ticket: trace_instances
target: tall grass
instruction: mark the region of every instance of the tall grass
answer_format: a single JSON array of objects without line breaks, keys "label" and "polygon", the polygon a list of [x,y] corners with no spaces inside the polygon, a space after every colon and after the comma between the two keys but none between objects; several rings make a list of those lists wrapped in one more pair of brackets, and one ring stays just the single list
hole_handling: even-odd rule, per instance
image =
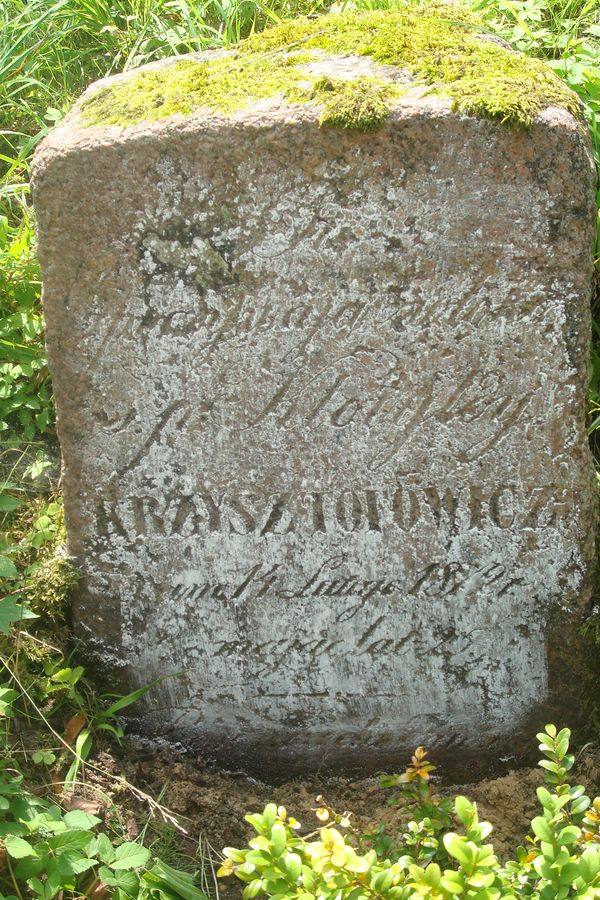
[{"label": "tall grass", "polygon": [[[269,8],[258,0],[118,0],[4,0],[0,5],[0,161],[5,179],[24,173],[34,146],[65,112],[78,94],[93,80],[171,55],[230,44],[271,20],[278,20],[297,11],[295,0],[278,0]],[[310,2],[303,7],[310,9]]]}]

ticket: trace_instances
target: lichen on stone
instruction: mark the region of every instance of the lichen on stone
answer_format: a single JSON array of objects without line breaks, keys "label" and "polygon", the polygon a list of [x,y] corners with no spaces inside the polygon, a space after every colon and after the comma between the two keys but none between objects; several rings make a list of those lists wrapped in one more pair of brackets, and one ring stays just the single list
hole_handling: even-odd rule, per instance
[{"label": "lichen on stone", "polygon": [[483,35],[476,16],[460,6],[428,4],[394,11],[351,12],[291,20],[241,42],[232,55],[204,61],[186,59],[157,69],[143,70],[99,90],[83,103],[80,111],[85,125],[127,125],[164,119],[176,114],[188,115],[204,107],[229,115],[254,101],[280,96],[289,102],[322,105],[320,124],[370,131],[380,126],[403,91],[395,82],[363,75],[353,79],[326,79],[302,69],[304,64],[320,52],[340,56],[359,55],[408,71],[417,82],[428,85],[431,92],[451,97],[455,110],[516,126],[530,126],[537,115],[549,106],[560,106],[579,116],[579,99],[542,61],[522,56]]}]

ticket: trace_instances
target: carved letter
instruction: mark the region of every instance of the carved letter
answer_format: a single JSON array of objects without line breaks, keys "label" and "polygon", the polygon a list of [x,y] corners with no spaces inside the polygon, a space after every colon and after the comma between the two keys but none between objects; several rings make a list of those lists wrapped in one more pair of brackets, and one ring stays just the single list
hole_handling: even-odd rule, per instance
[{"label": "carved letter", "polygon": [[200,498],[204,504],[208,513],[209,519],[208,523],[209,531],[214,532],[221,532],[221,516],[219,507],[210,494],[206,493],[200,493]]},{"label": "carved letter", "polygon": [[357,494],[351,491],[346,491],[338,496],[336,503],[336,518],[341,528],[346,531],[355,531],[359,529],[363,515],[362,506]]},{"label": "carved letter", "polygon": [[443,513],[447,517],[449,526],[451,531],[455,531],[456,521],[456,516],[458,505],[458,499],[453,495],[449,489],[445,490],[443,496],[441,497],[436,487],[432,486],[424,488],[424,493],[428,504],[433,512],[437,527],[443,524],[442,519]]},{"label": "carved letter", "polygon": [[[512,506],[513,494],[509,488],[503,488],[493,493],[490,498],[489,505],[490,518],[494,524],[501,528],[508,528],[512,525],[515,515]],[[508,495],[507,499],[504,495]]]},{"label": "carved letter", "polygon": [[336,427],[344,427],[353,421],[360,407],[359,401],[355,398],[350,398],[331,414],[331,422]]},{"label": "carved letter", "polygon": [[[392,506],[394,517],[394,523],[404,531],[409,531],[417,521],[419,516],[419,504],[415,492],[411,490],[404,491],[402,487],[398,487],[393,497]],[[405,510],[405,505],[404,496],[406,495],[408,502],[408,510]]]},{"label": "carved letter", "polygon": [[376,492],[373,490],[366,490],[367,504],[367,512],[369,527],[369,531],[379,531],[381,530],[380,526],[379,515]]},{"label": "carved letter", "polygon": [[239,530],[236,526],[236,522],[230,518],[229,521],[229,529],[230,533],[242,534],[246,534],[255,530],[257,522],[255,518],[242,504],[240,500],[236,498],[229,498],[227,502],[229,506],[241,521],[243,530]]}]

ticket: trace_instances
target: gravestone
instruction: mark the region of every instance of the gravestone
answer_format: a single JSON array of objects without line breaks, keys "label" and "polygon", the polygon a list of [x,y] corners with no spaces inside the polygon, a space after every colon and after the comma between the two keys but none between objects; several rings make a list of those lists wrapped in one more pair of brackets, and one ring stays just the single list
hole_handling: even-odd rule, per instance
[{"label": "gravestone", "polygon": [[[319,126],[320,106],[266,97],[227,114],[213,109],[128,126],[87,124],[81,103],[36,153],[35,184],[49,356],[58,406],[69,549],[83,572],[74,610],[79,632],[129,689],[161,678],[149,694],[141,724],[148,732],[187,742],[231,764],[293,768],[389,764],[422,742],[451,760],[521,753],[544,720],[574,721],[583,653],[579,627],[589,608],[595,527],[594,478],[585,432],[594,175],[585,131],[567,110],[549,107],[527,131],[452,111],[450,100],[409,84],[377,132]],[[357,59],[320,58],[318,70],[356,78]],[[362,58],[357,69],[390,79],[390,67]]]}]

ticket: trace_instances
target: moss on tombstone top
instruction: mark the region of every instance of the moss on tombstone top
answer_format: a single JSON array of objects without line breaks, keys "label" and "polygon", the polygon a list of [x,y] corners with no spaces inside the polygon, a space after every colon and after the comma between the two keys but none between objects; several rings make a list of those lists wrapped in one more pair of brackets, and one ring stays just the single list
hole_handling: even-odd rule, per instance
[{"label": "moss on tombstone top", "polygon": [[579,116],[578,97],[541,61],[523,56],[482,35],[478,19],[464,8],[443,3],[422,5],[394,11],[350,12],[290,20],[241,42],[230,55],[203,61],[186,59],[159,68],[142,70],[97,91],[81,104],[83,124],[129,126],[207,108],[226,114],[248,107],[254,101],[282,96],[292,103],[310,103],[321,107],[321,124],[369,131],[382,125],[392,104],[407,90],[405,85],[362,74],[355,79],[329,78],[313,74],[303,66],[323,54],[366,56],[381,64],[395,66],[409,72],[417,83],[428,85],[431,92],[450,97],[456,110],[515,126],[530,126],[537,115],[549,106],[560,106]]}]

